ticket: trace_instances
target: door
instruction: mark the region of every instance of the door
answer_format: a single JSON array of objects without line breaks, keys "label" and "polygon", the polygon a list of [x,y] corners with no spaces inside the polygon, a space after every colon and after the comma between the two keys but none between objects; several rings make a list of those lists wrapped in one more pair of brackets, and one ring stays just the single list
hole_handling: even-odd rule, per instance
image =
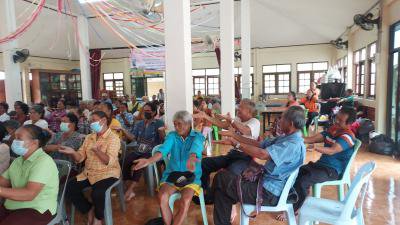
[{"label": "door", "polygon": [[400,89],[400,78],[399,80],[400,72],[400,22],[399,22],[391,26],[390,32],[390,36],[389,67],[389,72],[388,87],[388,122],[388,127],[387,132],[396,143],[398,151],[400,151]]}]

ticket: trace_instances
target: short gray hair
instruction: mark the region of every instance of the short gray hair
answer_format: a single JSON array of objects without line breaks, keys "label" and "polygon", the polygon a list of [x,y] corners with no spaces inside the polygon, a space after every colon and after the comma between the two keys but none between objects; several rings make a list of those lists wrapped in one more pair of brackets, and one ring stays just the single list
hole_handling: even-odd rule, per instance
[{"label": "short gray hair", "polygon": [[242,99],[240,103],[243,104],[247,105],[253,115],[255,115],[257,110],[256,109],[256,105],[251,99],[245,98],[243,99]]},{"label": "short gray hair", "polygon": [[291,106],[283,113],[282,117],[287,120],[292,122],[293,124],[296,129],[301,129],[305,126],[306,122],[305,117],[305,112],[303,108],[299,106]]},{"label": "short gray hair", "polygon": [[173,121],[181,120],[182,121],[189,124],[192,124],[192,116],[188,111],[182,110],[183,111],[179,111],[175,113],[173,117]]}]

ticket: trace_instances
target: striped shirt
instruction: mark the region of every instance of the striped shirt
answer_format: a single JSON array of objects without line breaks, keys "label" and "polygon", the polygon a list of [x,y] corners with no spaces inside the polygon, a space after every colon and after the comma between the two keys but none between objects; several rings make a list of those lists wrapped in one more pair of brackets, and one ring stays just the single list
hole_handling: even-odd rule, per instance
[{"label": "striped shirt", "polygon": [[342,148],[342,151],[332,155],[322,154],[321,158],[315,163],[332,168],[336,170],[340,176],[344,171],[346,166],[352,155],[354,150],[355,140],[355,136],[353,132],[349,129],[344,129],[346,130],[341,129],[335,125],[332,125],[328,130],[321,133],[324,137],[324,147],[331,147],[335,144],[339,144]]}]

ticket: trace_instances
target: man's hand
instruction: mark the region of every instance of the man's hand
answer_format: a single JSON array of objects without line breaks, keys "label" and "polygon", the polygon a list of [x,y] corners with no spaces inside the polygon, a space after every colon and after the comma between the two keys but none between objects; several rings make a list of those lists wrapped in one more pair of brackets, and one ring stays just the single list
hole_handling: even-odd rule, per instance
[{"label": "man's hand", "polygon": [[218,144],[227,145],[233,146],[234,145],[233,138],[228,137],[228,138],[223,139],[218,141],[213,141],[214,144]]},{"label": "man's hand", "polygon": [[233,137],[235,134],[235,129],[233,127],[229,127],[229,129],[225,131],[219,131],[218,133],[222,136],[229,137]]},{"label": "man's hand", "polygon": [[199,161],[195,155],[191,155],[188,161],[187,160],[187,165],[186,165],[188,170],[191,172],[194,172],[196,167],[196,163],[200,161],[200,159]]},{"label": "man's hand", "polygon": [[220,115],[221,117],[222,118],[226,120],[227,122],[232,123],[232,119],[233,120],[229,112],[225,115]]},{"label": "man's hand", "polygon": [[193,118],[196,119],[203,119],[207,117],[207,114],[205,112],[201,111],[200,111],[197,113],[193,114]]},{"label": "man's hand", "polygon": [[150,160],[145,158],[140,158],[142,159],[135,160],[133,163],[135,164],[133,170],[139,170],[143,168],[148,166],[150,164]]},{"label": "man's hand", "polygon": [[59,152],[65,154],[69,155],[74,153],[75,151],[75,150],[69,147],[65,146],[60,146],[58,150]]}]

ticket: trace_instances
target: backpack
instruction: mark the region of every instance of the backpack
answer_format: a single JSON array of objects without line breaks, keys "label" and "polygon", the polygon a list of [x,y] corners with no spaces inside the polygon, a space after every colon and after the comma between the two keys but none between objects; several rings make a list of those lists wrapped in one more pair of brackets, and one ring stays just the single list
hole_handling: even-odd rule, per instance
[{"label": "backpack", "polygon": [[151,219],[144,224],[146,225],[164,225],[164,223],[162,217],[159,217]]}]

